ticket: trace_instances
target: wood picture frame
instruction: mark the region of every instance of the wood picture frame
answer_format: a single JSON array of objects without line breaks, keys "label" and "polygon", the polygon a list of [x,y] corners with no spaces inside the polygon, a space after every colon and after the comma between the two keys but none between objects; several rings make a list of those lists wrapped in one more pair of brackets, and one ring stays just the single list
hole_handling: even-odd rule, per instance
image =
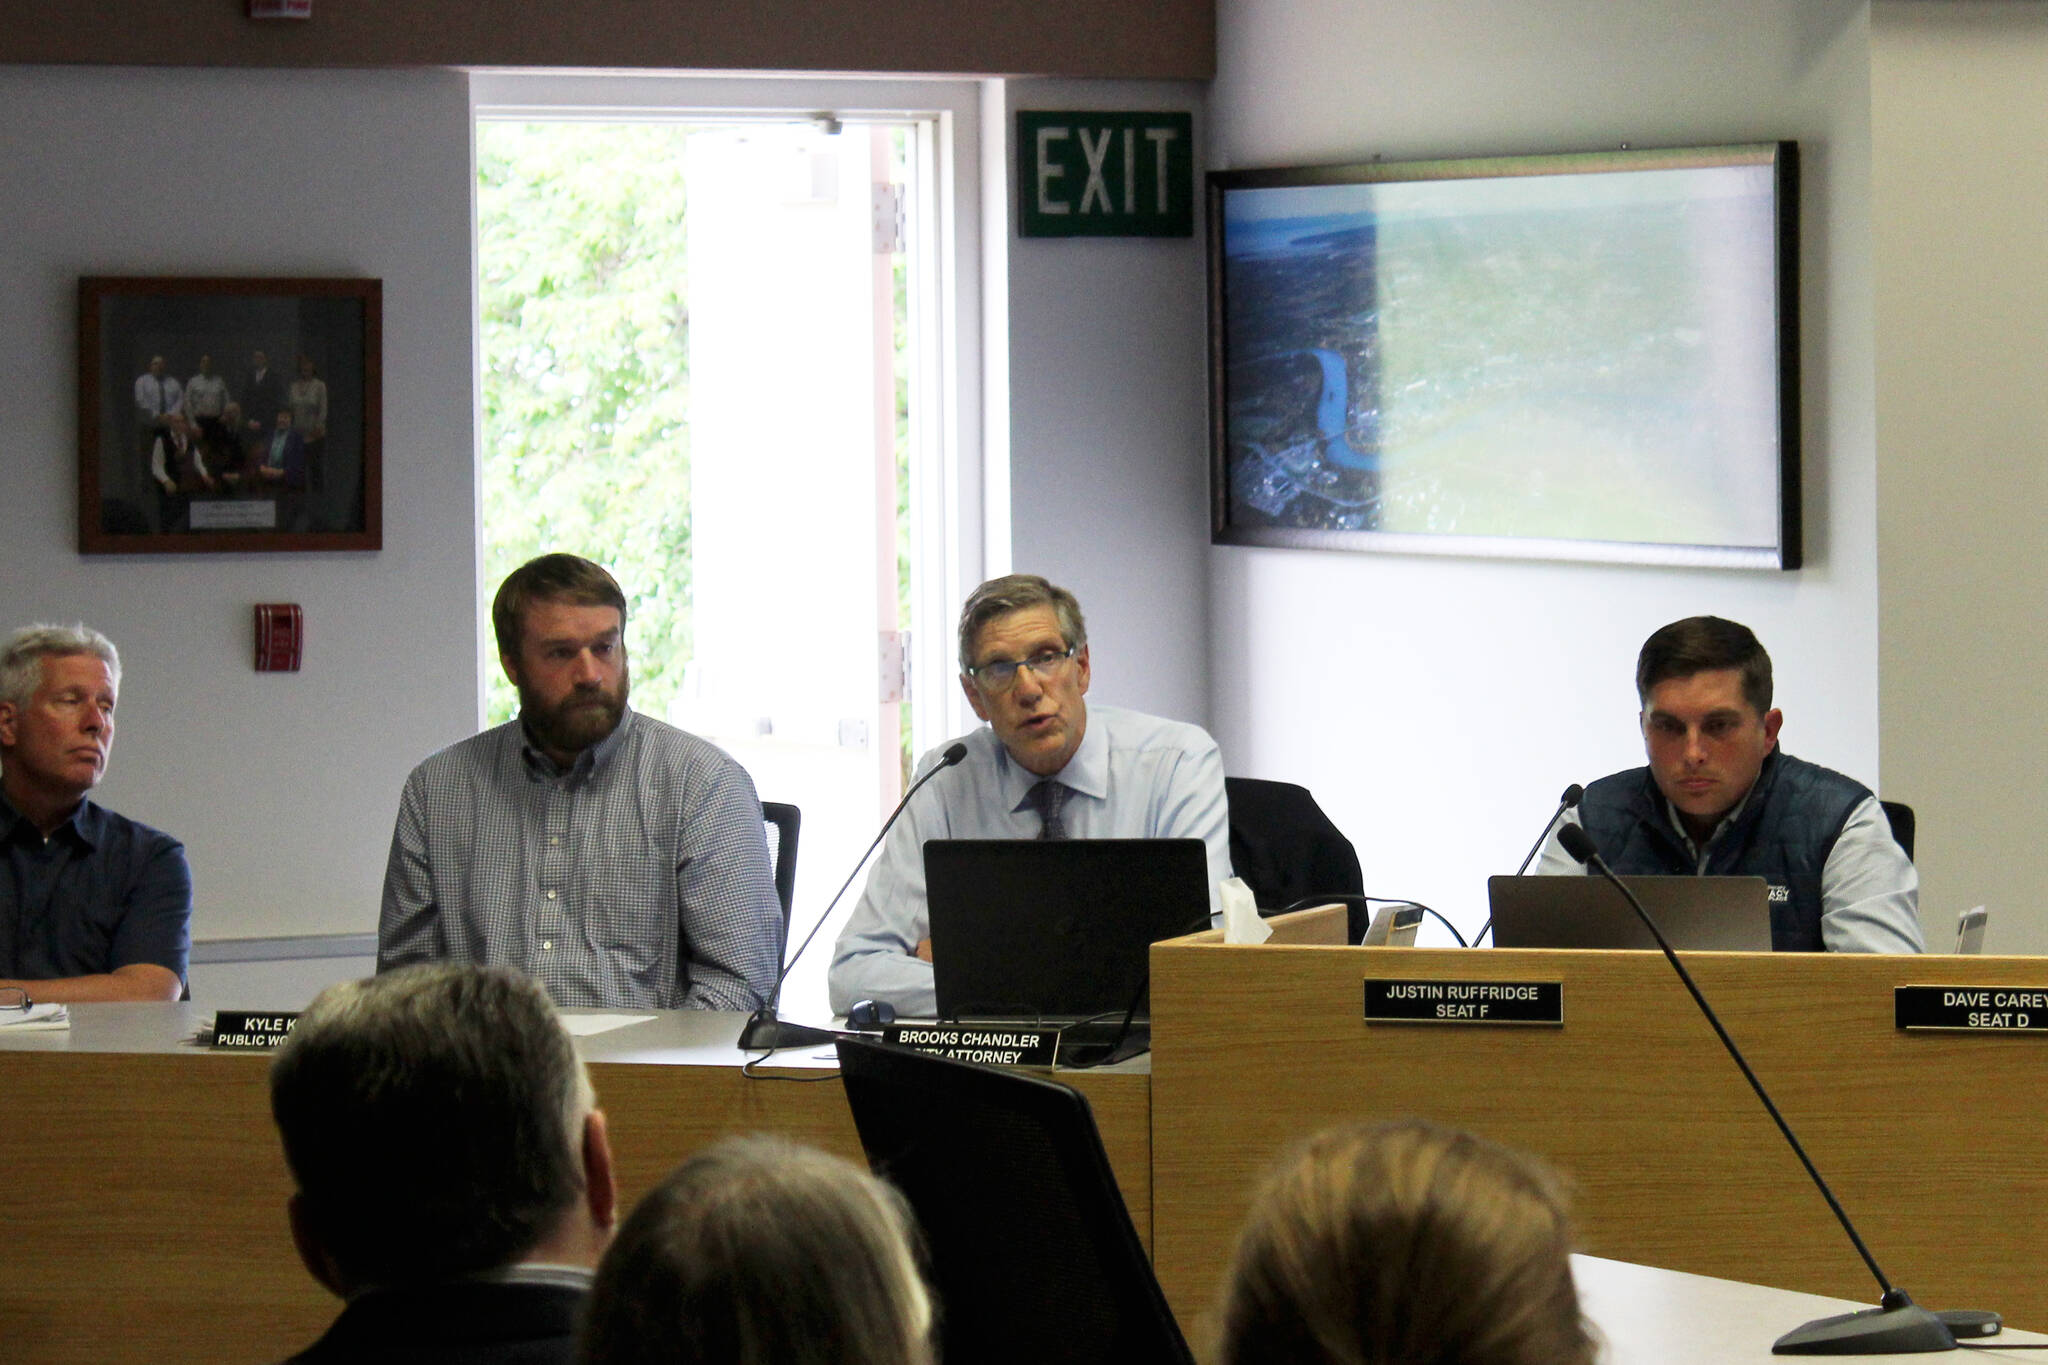
[{"label": "wood picture frame", "polygon": [[381,280],[359,278],[173,277],[87,276],[79,281],[79,549],[85,555],[381,550]]}]

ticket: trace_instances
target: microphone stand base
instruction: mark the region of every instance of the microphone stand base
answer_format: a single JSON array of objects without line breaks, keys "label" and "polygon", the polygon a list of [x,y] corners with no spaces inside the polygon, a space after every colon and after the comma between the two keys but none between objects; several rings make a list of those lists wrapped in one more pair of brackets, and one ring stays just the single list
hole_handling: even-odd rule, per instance
[{"label": "microphone stand base", "polygon": [[807,1046],[833,1042],[841,1035],[834,1030],[802,1025],[779,1020],[772,1011],[763,1009],[751,1016],[739,1036],[737,1045],[743,1050],[771,1051],[783,1048]]},{"label": "microphone stand base", "polygon": [[1898,1306],[1882,1307],[1811,1321],[1779,1338],[1773,1345],[1773,1355],[1864,1355],[1930,1353],[1959,1349],[1952,1331],[1933,1313],[1907,1300]]}]

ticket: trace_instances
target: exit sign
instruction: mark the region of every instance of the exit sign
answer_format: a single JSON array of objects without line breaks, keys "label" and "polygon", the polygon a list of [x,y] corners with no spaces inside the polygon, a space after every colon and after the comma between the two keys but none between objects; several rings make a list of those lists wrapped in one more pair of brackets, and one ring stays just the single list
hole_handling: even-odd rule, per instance
[{"label": "exit sign", "polygon": [[1192,117],[1186,113],[1047,111],[1021,111],[1017,114],[1020,230],[1023,237],[1082,237],[1105,236],[1190,237],[1193,231],[1193,172]]}]

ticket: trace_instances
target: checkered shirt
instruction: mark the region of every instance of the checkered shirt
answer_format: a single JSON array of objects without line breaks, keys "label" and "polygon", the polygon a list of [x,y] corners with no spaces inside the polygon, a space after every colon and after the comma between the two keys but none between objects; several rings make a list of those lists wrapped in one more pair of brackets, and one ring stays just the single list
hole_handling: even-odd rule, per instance
[{"label": "checkered shirt", "polygon": [[771,873],[760,803],[746,770],[713,744],[629,709],[614,732],[563,771],[530,744],[517,719],[442,750],[418,766],[405,783],[388,863],[379,928],[379,971],[416,961],[444,959],[510,965],[534,975],[564,1007],[753,1009],[769,996],[776,976],[784,921]]}]

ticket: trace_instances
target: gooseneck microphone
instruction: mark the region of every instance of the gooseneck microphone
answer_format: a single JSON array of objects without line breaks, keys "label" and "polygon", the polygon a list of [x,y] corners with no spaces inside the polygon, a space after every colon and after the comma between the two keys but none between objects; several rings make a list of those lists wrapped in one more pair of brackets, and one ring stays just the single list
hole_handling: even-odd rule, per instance
[{"label": "gooseneck microphone", "polygon": [[1559,830],[1560,843],[1572,857],[1609,881],[1621,893],[1652,936],[1801,1163],[1881,1289],[1880,1307],[1808,1322],[1779,1338],[1773,1345],[1773,1354],[1875,1355],[1889,1353],[1922,1353],[1957,1349],[1956,1338],[1941,1317],[1915,1304],[1908,1293],[1889,1281],[1833,1193],[1662,932],[1636,896],[1612,871],[1583,827],[1569,823]]},{"label": "gooseneck microphone", "polygon": [[938,762],[910,786],[800,945],[781,967],[767,1003],[751,1016],[739,1036],[738,1047],[747,1050],[766,1050],[828,1042],[840,1036],[836,1031],[780,1021],[777,1015],[780,993],[787,976],[829,918],[853,880],[879,846],[915,794],[942,771],[963,761],[967,754],[966,744],[957,742],[945,749]]},{"label": "gooseneck microphone", "polygon": [[[1575,783],[1568,786],[1562,793],[1557,807],[1514,875],[1518,877],[1524,875],[1544,843],[1566,812],[1577,807],[1583,798],[1584,790],[1582,785]],[[1477,947],[1490,931],[1492,920],[1490,915],[1472,942],[1472,946]]]}]

